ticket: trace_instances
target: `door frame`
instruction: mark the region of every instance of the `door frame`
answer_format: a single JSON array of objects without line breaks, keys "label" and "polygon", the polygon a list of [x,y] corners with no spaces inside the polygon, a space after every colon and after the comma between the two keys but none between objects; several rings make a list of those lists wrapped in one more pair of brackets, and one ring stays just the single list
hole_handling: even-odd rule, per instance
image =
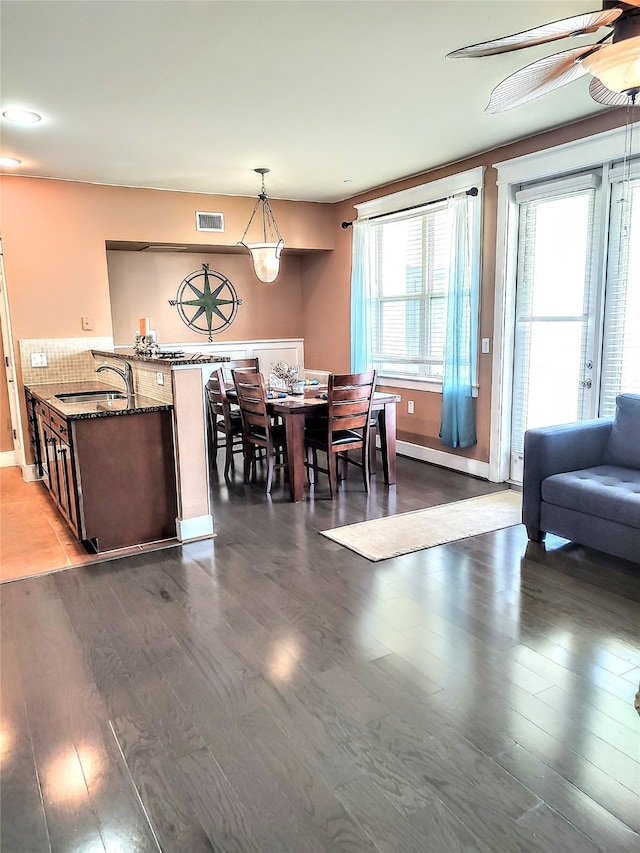
[{"label": "door frame", "polygon": [[[512,398],[518,222],[519,212],[514,190],[522,183],[560,177],[622,160],[625,152],[626,127],[618,128],[513,159],[493,164],[498,174],[496,257],[491,406],[489,481],[502,482],[508,480],[510,475],[510,430]],[[640,130],[640,121],[635,124]],[[603,220],[602,227],[608,227]]]},{"label": "door frame", "polygon": [[13,433],[14,463],[20,465],[23,472],[27,463],[23,443],[23,437],[21,407],[21,403],[16,375],[13,337],[5,273],[1,237],[0,239],[0,324],[3,342],[3,357],[5,364],[11,421],[11,425]]}]

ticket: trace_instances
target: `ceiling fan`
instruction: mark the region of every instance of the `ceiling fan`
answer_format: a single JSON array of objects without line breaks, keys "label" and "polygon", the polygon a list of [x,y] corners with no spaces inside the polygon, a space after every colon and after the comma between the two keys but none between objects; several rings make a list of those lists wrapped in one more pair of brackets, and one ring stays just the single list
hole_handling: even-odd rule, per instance
[{"label": "ceiling fan", "polygon": [[447,58],[474,58],[504,53],[569,37],[588,35],[605,26],[610,31],[597,43],[576,47],[548,56],[524,67],[503,80],[492,92],[486,112],[497,113],[525,103],[575,80],[589,73],[593,75],[588,92],[594,100],[608,106],[626,106],[634,103],[640,91],[640,0],[627,0],[620,2],[605,0],[602,10],[570,17],[521,32],[459,49],[447,54]]}]

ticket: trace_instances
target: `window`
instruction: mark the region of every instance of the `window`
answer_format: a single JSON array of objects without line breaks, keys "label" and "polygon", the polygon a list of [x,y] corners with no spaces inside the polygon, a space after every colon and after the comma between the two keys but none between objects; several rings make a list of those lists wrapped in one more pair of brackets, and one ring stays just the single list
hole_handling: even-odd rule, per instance
[{"label": "window", "polygon": [[[446,191],[453,195],[482,184],[482,168],[358,206],[359,220],[369,221],[367,242],[369,286],[367,339],[369,348],[368,361],[383,377],[395,379],[401,386],[407,381],[442,383],[445,351],[447,294],[454,263],[458,261],[454,247],[454,214]],[[461,260],[474,273],[466,279],[467,307],[463,314],[463,347],[468,356],[467,372],[471,372],[475,382],[475,357],[470,354],[470,343],[477,327],[477,298],[480,240],[481,192],[467,195],[468,236],[465,257]]]},{"label": "window", "polygon": [[372,240],[374,256],[371,321],[372,363],[380,372],[400,376],[442,378],[445,331],[445,304],[451,258],[451,216],[448,204],[432,205],[422,211],[376,222],[372,227]]}]

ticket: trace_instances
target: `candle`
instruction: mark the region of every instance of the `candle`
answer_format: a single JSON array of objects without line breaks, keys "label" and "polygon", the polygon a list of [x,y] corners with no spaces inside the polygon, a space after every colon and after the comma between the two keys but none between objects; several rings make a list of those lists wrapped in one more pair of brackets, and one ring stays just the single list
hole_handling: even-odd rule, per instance
[{"label": "candle", "polygon": [[150,317],[143,317],[139,319],[139,333],[141,336],[145,336],[148,334],[150,323]]}]

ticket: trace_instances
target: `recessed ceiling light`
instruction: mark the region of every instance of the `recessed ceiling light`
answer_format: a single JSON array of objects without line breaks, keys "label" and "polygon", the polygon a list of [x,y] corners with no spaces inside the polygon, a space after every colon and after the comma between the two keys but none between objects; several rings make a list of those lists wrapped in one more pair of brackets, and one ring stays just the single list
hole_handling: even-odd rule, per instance
[{"label": "recessed ceiling light", "polygon": [[4,167],[5,168],[12,168],[20,165],[22,161],[18,159],[10,157],[0,157],[0,168]]},{"label": "recessed ceiling light", "polygon": [[23,124],[35,123],[41,121],[41,116],[34,112],[20,109],[9,109],[3,112],[4,118],[10,121]]}]

